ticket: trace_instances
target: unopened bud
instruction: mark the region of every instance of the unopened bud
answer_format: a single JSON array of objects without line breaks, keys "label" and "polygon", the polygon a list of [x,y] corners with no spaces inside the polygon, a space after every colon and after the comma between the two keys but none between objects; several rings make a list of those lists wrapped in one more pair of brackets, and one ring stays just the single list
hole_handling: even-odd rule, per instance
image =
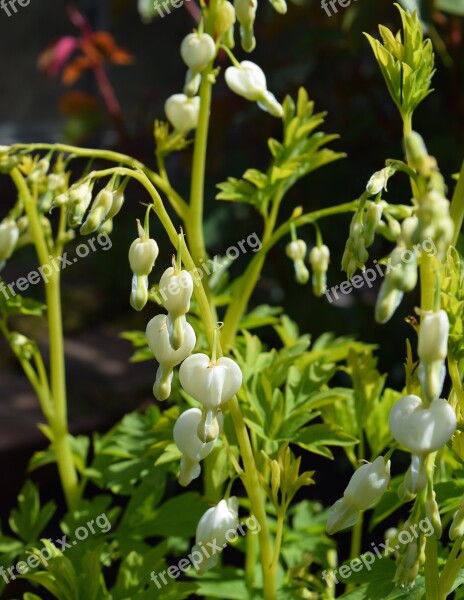
[{"label": "unopened bud", "polygon": [[139,235],[132,243],[129,250],[129,261],[131,269],[134,274],[139,276],[144,275],[148,276],[152,270],[159,252],[158,246],[155,240],[148,237],[141,225],[139,220],[137,220],[137,224]]}]

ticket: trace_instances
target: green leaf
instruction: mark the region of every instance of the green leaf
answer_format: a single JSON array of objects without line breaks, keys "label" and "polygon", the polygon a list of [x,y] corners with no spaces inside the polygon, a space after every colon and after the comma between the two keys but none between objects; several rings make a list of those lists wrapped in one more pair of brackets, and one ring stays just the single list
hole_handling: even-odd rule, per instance
[{"label": "green leaf", "polygon": [[[15,315],[38,316],[42,316],[46,309],[46,305],[40,302],[30,298],[26,298],[18,294],[11,296],[7,299],[3,293],[0,293],[0,311],[4,317],[17,316]],[[0,282],[4,283],[2,279],[0,277]]]},{"label": "green leaf", "polygon": [[344,431],[341,427],[331,424],[319,424],[311,425],[300,430],[293,442],[308,451],[333,459],[333,454],[327,446],[350,446],[358,443],[358,440]]},{"label": "green leaf", "polygon": [[39,539],[40,535],[54,514],[56,509],[56,504],[52,501],[47,502],[42,508],[40,505],[40,500],[38,491],[36,487],[30,480],[27,479],[18,497],[18,508],[12,510],[9,522],[11,529],[27,544],[34,543]]}]

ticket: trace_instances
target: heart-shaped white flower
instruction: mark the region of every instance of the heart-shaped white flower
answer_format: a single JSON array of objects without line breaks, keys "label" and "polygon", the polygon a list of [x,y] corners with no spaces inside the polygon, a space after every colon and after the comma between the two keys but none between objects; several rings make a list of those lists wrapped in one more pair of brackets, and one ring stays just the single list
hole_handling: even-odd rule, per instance
[{"label": "heart-shaped white flower", "polygon": [[257,101],[262,98],[267,89],[266,78],[264,73],[260,67],[251,61],[242,61],[239,67],[232,66],[228,68],[225,73],[225,79],[227,84],[232,91],[250,101]]},{"label": "heart-shaped white flower", "polygon": [[449,322],[447,314],[443,309],[435,313],[429,313],[424,315],[421,322],[418,339],[418,355],[422,362],[429,363],[436,361],[440,361],[445,359],[447,355],[447,351],[449,327]]},{"label": "heart-shaped white flower", "polygon": [[199,72],[203,71],[216,55],[216,47],[213,38],[207,34],[199,34],[197,31],[186,36],[182,42],[180,50],[183,61],[193,72]]},{"label": "heart-shaped white flower", "polygon": [[214,362],[205,354],[198,353],[190,356],[184,361],[179,370],[179,376],[180,382],[184,390],[207,408],[214,410],[234,396],[239,389],[242,383],[242,374],[240,368],[233,360],[223,356]]},{"label": "heart-shaped white flower", "polygon": [[148,345],[159,363],[166,367],[172,368],[184,360],[192,351],[196,342],[195,332],[189,323],[185,322],[184,340],[182,346],[175,351],[170,344],[169,335],[169,321],[167,315],[161,314],[151,319],[148,324],[146,330],[146,336]]},{"label": "heart-shaped white flower", "polygon": [[412,453],[418,455],[431,453],[443,447],[451,438],[456,428],[456,417],[454,411],[445,399],[437,399],[432,402],[429,408],[424,408],[421,399],[414,395],[408,395],[397,401],[390,411],[389,422],[390,431],[397,442],[409,449]]},{"label": "heart-shaped white flower", "polygon": [[163,305],[173,318],[184,315],[190,310],[190,301],[193,291],[193,279],[189,272],[185,270],[177,271],[172,267],[168,267],[163,274],[160,280],[159,286],[159,290],[163,300]]},{"label": "heart-shaped white flower", "polygon": [[167,99],[165,105],[165,112],[168,119],[176,131],[185,133],[197,127],[199,115],[200,103],[200,98],[197,96],[190,98],[184,94],[174,94]]}]

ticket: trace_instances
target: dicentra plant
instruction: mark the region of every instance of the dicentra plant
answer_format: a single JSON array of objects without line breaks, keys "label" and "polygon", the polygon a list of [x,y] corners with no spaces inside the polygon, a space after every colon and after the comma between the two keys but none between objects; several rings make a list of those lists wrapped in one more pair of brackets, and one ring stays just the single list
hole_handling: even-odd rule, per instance
[{"label": "dicentra plant", "polygon": [[[40,599],[41,589],[61,600],[149,598],[352,598],[446,598],[461,583],[464,564],[464,449],[462,433],[464,344],[463,339],[464,269],[457,245],[464,213],[464,171],[448,184],[413,125],[414,111],[431,91],[435,55],[417,16],[400,9],[403,29],[396,35],[381,25],[381,42],[367,36],[404,125],[404,159],[387,159],[357,199],[315,211],[284,209],[287,194],[299,179],[345,156],[327,146],[338,137],[319,130],[324,120],[304,89],[280,102],[267,88],[265,75],[258,65],[235,57],[254,48],[255,0],[212,0],[202,7],[198,28],[183,39],[179,50],[188,69],[183,91],[168,98],[165,109],[169,123],[157,121],[154,128],[156,165],[152,168],[117,152],[47,144],[21,144],[1,148],[0,167],[17,188],[17,201],[0,226],[0,259],[7,261],[26,244],[34,245],[41,270],[50,273],[43,304],[17,295],[0,294],[0,327],[36,393],[45,419],[40,426],[50,445],[31,459],[31,470],[56,461],[68,511],[58,519],[63,533],[71,538],[77,526],[105,512],[113,526],[43,560],[39,551],[56,508],[52,502],[41,507],[36,487],[27,481],[9,520],[10,533],[0,538],[4,569],[37,556],[41,565],[8,571],[31,582],[24,600]],[[143,207],[128,254],[133,277],[129,304],[147,316],[146,332],[125,333],[137,348],[134,360],[157,360],[157,373],[147,385],[157,400],[148,410],[127,415],[105,435],[71,436],[68,427],[59,270],[54,267],[77,234],[110,233],[124,204],[126,186],[137,186]],[[342,265],[350,279],[370,265],[368,249],[379,235],[392,243],[373,318],[384,324],[401,308],[402,296],[420,284],[420,306],[408,318],[412,334],[405,344],[405,380],[401,391],[385,387],[386,377],[377,370],[373,345],[327,334],[312,342],[282,310],[271,305],[247,309],[271,248],[283,240],[298,285],[312,281],[313,292],[324,301],[330,253],[322,235],[332,215],[353,214]],[[248,204],[261,215],[260,247],[237,278],[229,274],[230,256],[213,259],[220,268],[208,273],[208,249],[203,227],[208,133],[215,116],[210,107],[216,81],[223,76],[231,89],[282,122],[282,135],[262,144],[269,157],[267,171],[252,168],[219,184],[218,200]],[[314,472],[301,470],[314,453],[331,460],[333,446],[341,447],[355,471],[342,497],[329,509],[307,498],[306,489],[318,480]],[[48,368],[36,342],[15,330],[16,315],[45,315],[49,325]],[[182,197],[169,177],[169,155],[184,151],[193,143],[190,197]],[[368,521],[389,542],[383,556],[372,563],[358,558],[373,545],[363,534],[364,512],[376,505]],[[387,181],[394,176],[409,178],[412,193],[402,204],[388,201]],[[349,570],[340,567],[333,534],[351,527]],[[394,450],[411,453],[410,468],[402,475],[392,458]],[[259,525],[229,544],[230,533],[248,518]],[[272,349],[259,338],[262,327],[272,327],[280,342]],[[215,62],[220,52],[232,63],[223,74]],[[165,270],[157,286],[152,282],[155,261]],[[77,159],[90,159],[85,174],[76,176]],[[180,566],[195,552],[204,557],[189,568]],[[386,531],[385,520],[395,514],[397,527]],[[278,12],[286,12],[285,0],[271,2]],[[215,545],[235,547],[208,554]],[[242,49],[234,47],[239,27]],[[340,372],[351,385],[340,386]]]}]

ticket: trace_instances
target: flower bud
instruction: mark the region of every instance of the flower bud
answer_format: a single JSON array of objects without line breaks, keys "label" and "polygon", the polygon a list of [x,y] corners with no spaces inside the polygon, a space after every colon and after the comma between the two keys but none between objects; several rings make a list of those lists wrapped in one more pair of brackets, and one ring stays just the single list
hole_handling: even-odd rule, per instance
[{"label": "flower bud", "polygon": [[405,475],[404,482],[404,489],[411,494],[416,494],[424,489],[427,484],[427,476],[425,466],[424,455],[412,454],[411,463]]},{"label": "flower bud", "polygon": [[211,453],[219,435],[222,430],[222,415],[219,419],[219,426],[216,437],[207,443],[201,442],[197,434],[197,430],[203,414],[199,408],[191,408],[180,415],[175,424],[173,432],[174,442],[183,455],[181,463],[181,471],[179,477],[179,483],[183,486],[187,486],[191,481],[199,476],[200,472],[199,462]]},{"label": "flower bud", "polygon": [[192,277],[188,271],[184,270],[179,271],[173,267],[169,267],[163,274],[160,280],[159,289],[163,299],[163,305],[170,314],[173,319],[186,314],[190,309],[190,302],[193,291],[193,281]]},{"label": "flower bud", "polygon": [[183,90],[183,93],[190,98],[195,97],[198,93],[201,82],[201,74],[193,72],[190,68],[187,71],[186,78]]},{"label": "flower bud", "polygon": [[429,486],[425,507],[426,517],[431,525],[432,532],[439,540],[442,535],[442,525],[439,510],[438,504],[436,500],[436,494],[434,490]]},{"label": "flower bud", "polygon": [[230,400],[238,391],[242,383],[242,374],[238,365],[231,359],[224,356],[213,362],[207,355],[199,353],[190,356],[183,362],[179,370],[179,377],[181,385],[186,392],[208,409],[216,410],[219,406]]},{"label": "flower bud", "polygon": [[134,310],[140,311],[144,308],[148,301],[148,277],[145,275],[133,275],[130,299],[130,303]]},{"label": "flower bud", "polygon": [[50,161],[44,157],[43,159],[39,160],[33,171],[29,174],[28,178],[30,182],[37,183],[41,183],[45,177],[50,167]]},{"label": "flower bud", "polygon": [[383,210],[386,205],[386,202],[382,201],[377,203],[373,202],[369,203],[366,210],[363,215],[363,235],[366,248],[373,244],[376,232],[381,220]]},{"label": "flower bud", "polygon": [[16,221],[7,217],[0,224],[0,263],[2,263],[11,257],[18,241],[19,235],[19,230]]},{"label": "flower bud", "polygon": [[390,320],[393,315],[400,304],[404,294],[402,291],[393,286],[391,282],[386,279],[384,279],[380,287],[375,306],[375,320],[379,323],[383,324]]},{"label": "flower bud", "polygon": [[251,61],[242,61],[239,67],[232,66],[226,69],[225,75],[226,83],[232,91],[250,101],[257,102],[262,109],[277,117],[281,117],[283,113],[282,107],[271,93],[267,91],[266,78],[261,68]]},{"label": "flower bud", "polygon": [[243,50],[249,53],[253,51],[256,45],[256,40],[254,36],[254,23],[256,15],[257,6],[258,6],[257,0],[234,0],[234,6],[237,19],[240,24],[241,42]]},{"label": "flower bud", "polygon": [[105,188],[98,193],[94,200],[91,208],[86,220],[80,228],[80,233],[86,235],[97,231],[102,225],[106,219],[113,205],[113,192],[107,188]]},{"label": "flower bud", "polygon": [[[87,181],[76,186],[71,187],[68,194],[69,198],[68,209],[68,223],[70,227],[75,227],[81,224],[84,216],[92,200],[92,190],[93,184]],[[57,199],[55,199],[55,205],[60,205],[56,203]]]},{"label": "flower bud", "polygon": [[303,260],[294,260],[295,278],[298,284],[303,285],[307,283],[309,279],[309,272]]},{"label": "flower bud", "polygon": [[184,94],[174,94],[167,99],[165,105],[165,112],[168,119],[175,130],[182,133],[186,133],[197,127],[199,115],[200,103],[200,98],[197,96],[190,98]]},{"label": "flower bud", "polygon": [[423,139],[417,132],[412,131],[405,136],[405,147],[408,164],[422,176],[429,177],[433,169],[436,168],[436,160],[429,155]]},{"label": "flower bud", "polygon": [[50,173],[47,178],[47,186],[48,190],[54,192],[61,191],[65,188],[66,184],[66,178],[64,173]]},{"label": "flower bud", "polygon": [[449,327],[449,322],[447,314],[443,309],[435,313],[428,313],[423,316],[420,327],[418,341],[418,353],[420,360],[427,364],[435,361],[441,361],[445,359],[447,354]]},{"label": "flower bud", "polygon": [[180,50],[183,61],[194,73],[202,72],[214,58],[216,54],[216,46],[212,37],[205,33],[201,34],[197,32],[187,35],[182,42]]},{"label": "flower bud", "polygon": [[317,273],[323,273],[327,272],[330,259],[330,252],[329,248],[325,244],[320,246],[314,246],[311,250],[309,255],[309,259],[312,270]]},{"label": "flower bud", "polygon": [[423,455],[439,450],[450,440],[456,428],[456,417],[454,411],[445,399],[437,399],[432,402],[429,408],[424,408],[421,399],[414,395],[407,395],[396,402],[390,411],[389,420],[390,431],[397,442],[410,450],[412,454]]},{"label": "flower bud", "polygon": [[137,220],[137,224],[139,235],[132,243],[129,250],[129,259],[130,267],[133,273],[138,276],[148,276],[151,272],[154,266],[157,257],[159,253],[159,249],[156,241],[148,237],[141,225],[139,220]]},{"label": "flower bud", "polygon": [[234,7],[228,0],[219,0],[218,5],[215,26],[215,30],[218,37],[230,31],[236,21],[236,15]]},{"label": "flower bud", "polygon": [[450,527],[449,533],[449,537],[452,542],[464,535],[464,502],[456,512]]},{"label": "flower bud", "polygon": [[307,248],[306,244],[303,240],[299,239],[291,242],[287,244],[286,249],[286,253],[289,258],[294,261],[299,260],[304,260],[306,256]]},{"label": "flower bud", "polygon": [[381,455],[372,463],[368,463],[361,466],[353,475],[350,480],[342,498],[335,503],[330,510],[327,526],[327,531],[330,535],[353,525],[357,520],[359,511],[366,509],[379,499],[385,493],[390,481],[390,460],[386,465],[384,459]]},{"label": "flower bud", "polygon": [[[238,503],[236,497],[232,497],[228,500],[222,499],[218,505],[207,510],[201,518],[198,524],[196,532],[196,544],[192,550],[199,549],[200,546],[208,546],[214,544],[221,549],[227,545],[228,541],[228,534],[235,531],[238,526]],[[198,568],[199,573],[203,573],[217,565],[218,555],[214,553],[206,559],[202,561]]]},{"label": "flower bud", "polygon": [[374,173],[371,177],[366,187],[366,191],[371,195],[376,195],[382,191],[387,189],[387,183],[389,178],[393,172],[391,167],[386,167],[381,170]]},{"label": "flower bud", "polygon": [[414,215],[404,219],[401,226],[401,236],[402,240],[407,247],[410,248],[413,246],[413,238],[418,227],[418,218]]},{"label": "flower bud", "polygon": [[270,2],[276,12],[280,14],[286,14],[287,10],[287,5],[285,1],[286,0],[270,0]]}]

